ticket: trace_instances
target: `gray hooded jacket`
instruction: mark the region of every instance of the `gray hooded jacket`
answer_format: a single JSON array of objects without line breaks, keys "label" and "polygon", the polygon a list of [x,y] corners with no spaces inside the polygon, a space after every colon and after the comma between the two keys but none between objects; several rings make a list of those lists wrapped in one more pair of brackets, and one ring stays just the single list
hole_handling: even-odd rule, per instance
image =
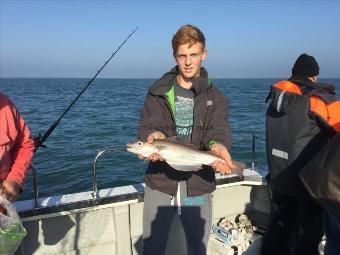
[{"label": "gray hooded jacket", "polygon": [[[203,67],[200,72],[200,76],[192,80],[194,95],[194,115],[192,135],[192,141],[193,147],[202,150],[209,150],[212,143],[220,143],[226,146],[230,151],[231,145],[231,139],[227,117],[227,101],[225,96],[215,87],[211,83],[208,79],[208,73]],[[146,140],[149,134],[157,130],[163,133],[168,137],[176,136],[176,125],[174,116],[175,112],[174,99],[174,91],[173,84],[178,73],[177,66],[165,74],[150,87],[144,103],[140,119],[138,136],[142,140]],[[208,166],[204,166],[201,170],[194,172],[184,172],[178,171],[169,166],[165,161],[150,162],[145,175],[145,182],[148,187],[171,195],[175,195],[177,191],[178,181],[187,180],[188,196],[198,196],[215,190],[215,175],[213,169]]]}]

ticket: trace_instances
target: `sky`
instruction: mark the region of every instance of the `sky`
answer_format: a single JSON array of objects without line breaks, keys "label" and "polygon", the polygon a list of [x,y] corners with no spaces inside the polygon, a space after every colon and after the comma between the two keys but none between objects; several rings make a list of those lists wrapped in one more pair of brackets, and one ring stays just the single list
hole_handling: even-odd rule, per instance
[{"label": "sky", "polygon": [[205,35],[208,57],[204,64],[211,78],[282,78],[289,77],[296,58],[302,53],[313,55],[320,65],[320,77],[340,78],[340,1],[253,1],[228,1],[190,0],[136,1],[129,0],[121,1],[91,1],[87,0],[49,1],[28,0],[24,1],[8,0],[0,0],[0,77],[29,77],[76,78],[93,76],[133,29],[139,26],[138,30],[120,50],[99,76],[103,78],[157,78],[176,64],[172,56],[171,39],[177,29],[184,24],[191,24],[200,28]]}]

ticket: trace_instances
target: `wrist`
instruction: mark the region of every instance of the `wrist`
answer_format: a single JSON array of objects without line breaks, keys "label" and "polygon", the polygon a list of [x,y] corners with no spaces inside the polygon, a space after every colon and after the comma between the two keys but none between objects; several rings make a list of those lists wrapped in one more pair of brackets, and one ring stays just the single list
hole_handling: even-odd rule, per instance
[{"label": "wrist", "polygon": [[18,183],[19,182],[13,179],[8,178],[2,182],[3,186],[5,183],[10,185],[14,188],[19,192],[21,192],[22,188],[21,190],[21,185]]},{"label": "wrist", "polygon": [[208,142],[208,149],[211,150],[212,146],[215,144],[221,144],[216,140],[212,140]]}]

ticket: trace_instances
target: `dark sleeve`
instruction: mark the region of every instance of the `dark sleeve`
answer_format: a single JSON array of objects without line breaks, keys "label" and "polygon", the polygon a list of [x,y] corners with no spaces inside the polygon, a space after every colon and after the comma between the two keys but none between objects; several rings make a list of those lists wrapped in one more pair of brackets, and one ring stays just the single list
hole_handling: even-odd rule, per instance
[{"label": "dark sleeve", "polygon": [[162,132],[161,127],[157,125],[162,122],[162,109],[160,101],[154,96],[149,93],[148,93],[145,99],[144,105],[141,111],[141,114],[139,123],[138,134],[138,138],[145,141],[150,133],[151,133],[157,130]]},{"label": "dark sleeve", "polygon": [[215,143],[220,143],[226,146],[229,152],[231,148],[231,137],[229,125],[228,120],[228,109],[227,100],[225,96],[215,88],[213,88],[214,97],[213,108],[211,112],[209,112],[210,116],[208,116],[209,121],[208,123],[207,130],[205,138],[206,140],[207,148],[210,149],[210,146]]}]

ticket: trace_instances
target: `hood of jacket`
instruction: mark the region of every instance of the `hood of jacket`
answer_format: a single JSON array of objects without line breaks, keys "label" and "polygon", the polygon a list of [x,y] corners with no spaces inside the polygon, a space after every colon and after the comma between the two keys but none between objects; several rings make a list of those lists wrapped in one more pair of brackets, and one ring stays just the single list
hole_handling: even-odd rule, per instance
[{"label": "hood of jacket", "polygon": [[[161,96],[165,95],[172,87],[176,78],[178,74],[178,67],[176,66],[173,68],[168,72],[163,75],[160,79],[156,80],[153,84],[149,89],[149,92],[154,95]],[[191,81],[193,85],[192,87],[196,96],[198,95],[210,87],[210,83],[208,77],[208,73],[205,68],[202,67],[200,71],[200,76],[196,77]]]},{"label": "hood of jacket", "polygon": [[291,76],[288,80],[300,86],[300,88],[308,87],[308,88],[316,90],[323,90],[328,93],[335,95],[335,86],[331,84],[325,84],[317,82],[315,83],[308,79],[307,77],[295,75],[296,76]]}]

